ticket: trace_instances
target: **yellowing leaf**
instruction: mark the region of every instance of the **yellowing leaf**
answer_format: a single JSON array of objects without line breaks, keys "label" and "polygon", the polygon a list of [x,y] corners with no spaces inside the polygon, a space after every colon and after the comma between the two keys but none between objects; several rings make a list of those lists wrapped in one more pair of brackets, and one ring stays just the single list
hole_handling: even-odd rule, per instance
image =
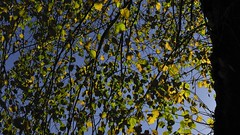
[{"label": "yellowing leaf", "polygon": [[166,42],[165,47],[167,50],[172,51],[172,49],[168,42]]},{"label": "yellowing leaf", "polygon": [[158,135],[158,131],[156,130],[152,130],[152,134],[154,135]]},{"label": "yellowing leaf", "polygon": [[1,42],[2,42],[6,39],[5,38],[3,35],[1,38]]},{"label": "yellowing leaf", "polygon": [[152,109],[152,116],[148,116],[147,120],[148,124],[153,124],[156,120],[159,115],[159,111],[154,109],[153,111]]},{"label": "yellowing leaf", "polygon": [[142,71],[142,67],[141,64],[137,64],[136,66],[140,73]]},{"label": "yellowing leaf", "polygon": [[156,4],[156,9],[159,10],[161,9],[161,4],[162,3],[158,2]]},{"label": "yellowing leaf", "polygon": [[132,117],[128,120],[128,124],[130,125],[130,128],[132,128],[136,125],[137,121],[137,119],[133,117]]},{"label": "yellowing leaf", "polygon": [[108,113],[104,112],[101,114],[101,118],[103,119],[106,118],[107,114]]},{"label": "yellowing leaf", "polygon": [[86,124],[88,128],[91,127],[92,127],[92,122],[91,121],[87,121],[87,123]]},{"label": "yellowing leaf", "polygon": [[85,102],[82,100],[81,99],[78,103],[83,106],[85,105]]},{"label": "yellowing leaf", "polygon": [[39,13],[42,9],[43,8],[42,5],[39,4],[37,7],[37,12]]},{"label": "yellowing leaf", "polygon": [[96,51],[94,50],[90,50],[90,52],[89,52],[91,57],[94,59],[96,58]]},{"label": "yellowing leaf", "polygon": [[162,52],[158,49],[156,49],[156,53],[159,54]]},{"label": "yellowing leaf", "polygon": [[152,124],[156,121],[157,117],[155,117],[149,116],[147,119],[148,124]]},{"label": "yellowing leaf", "polygon": [[18,36],[22,39],[24,38],[24,35],[22,33]]},{"label": "yellowing leaf", "polygon": [[213,127],[214,121],[212,118],[208,118],[207,120],[207,124],[211,125],[209,126],[212,127]]},{"label": "yellowing leaf", "polygon": [[153,117],[158,117],[159,115],[159,111],[158,110],[154,110],[152,111]]},{"label": "yellowing leaf", "polygon": [[168,66],[164,65],[162,69],[162,71],[167,71],[168,70]]},{"label": "yellowing leaf", "polygon": [[133,56],[133,54],[129,53],[126,55],[126,59],[128,60],[132,60]]},{"label": "yellowing leaf", "polygon": [[100,61],[101,59],[103,61],[105,58],[102,54],[100,57]]},{"label": "yellowing leaf", "polygon": [[128,128],[130,129],[127,129],[127,134],[130,134],[135,132],[136,131],[132,128]]},{"label": "yellowing leaf", "polygon": [[115,34],[119,34],[118,33],[126,30],[126,28],[124,24],[123,23],[119,23],[116,25]]},{"label": "yellowing leaf", "polygon": [[87,51],[90,50],[91,44],[91,42],[89,40],[84,46],[84,47]]},{"label": "yellowing leaf", "polygon": [[198,82],[197,84],[200,89],[202,86],[202,82]]},{"label": "yellowing leaf", "polygon": [[75,2],[74,7],[76,9],[77,9],[81,6],[76,2]]},{"label": "yellowing leaf", "polygon": [[193,114],[197,114],[198,113],[198,109],[196,107],[192,106],[190,106],[190,108]]},{"label": "yellowing leaf", "polygon": [[16,112],[17,110],[17,106],[12,105],[9,107],[9,111],[12,112]]},{"label": "yellowing leaf", "polygon": [[169,135],[169,131],[165,131],[164,130],[163,135]]},{"label": "yellowing leaf", "polygon": [[123,8],[125,9],[121,9],[120,12],[123,17],[128,18],[129,18],[130,14],[130,10],[129,12],[128,8]]},{"label": "yellowing leaf", "polygon": [[114,0],[115,3],[118,8],[119,8],[121,4],[120,1],[121,0]]},{"label": "yellowing leaf", "polygon": [[200,115],[198,115],[196,119],[197,122],[201,122],[202,120],[202,116]]},{"label": "yellowing leaf", "polygon": [[101,11],[103,6],[103,4],[98,2],[94,3],[94,8],[99,11]]},{"label": "yellowing leaf", "polygon": [[180,74],[179,73],[179,71],[176,65],[174,64],[172,64],[170,68],[170,75],[173,76]]}]

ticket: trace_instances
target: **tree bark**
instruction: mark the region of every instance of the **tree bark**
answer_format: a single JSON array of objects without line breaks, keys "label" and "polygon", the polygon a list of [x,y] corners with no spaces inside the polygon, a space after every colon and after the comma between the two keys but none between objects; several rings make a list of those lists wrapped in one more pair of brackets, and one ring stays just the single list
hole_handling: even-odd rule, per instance
[{"label": "tree bark", "polygon": [[212,66],[212,75],[214,82],[214,87],[216,94],[215,122],[214,127],[214,135],[222,135],[239,134],[240,128],[240,115],[239,111],[240,103],[240,89],[239,85],[240,79],[240,0],[201,0],[202,10],[207,20],[207,27],[212,41],[213,49],[211,58]]}]

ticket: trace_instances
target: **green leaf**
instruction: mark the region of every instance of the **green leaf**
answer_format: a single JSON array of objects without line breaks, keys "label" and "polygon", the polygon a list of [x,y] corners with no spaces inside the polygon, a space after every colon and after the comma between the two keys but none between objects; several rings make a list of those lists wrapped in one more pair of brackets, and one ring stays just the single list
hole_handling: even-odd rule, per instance
[{"label": "green leaf", "polygon": [[116,25],[115,34],[119,34],[117,33],[122,32],[126,30],[126,28],[124,24],[123,23],[119,23]]},{"label": "green leaf", "polygon": [[94,60],[96,57],[96,51],[94,50],[90,50],[89,55],[90,53],[90,55]]},{"label": "green leaf", "polygon": [[37,12],[39,13],[42,9],[43,8],[42,5],[39,4],[37,7]]},{"label": "green leaf", "polygon": [[128,123],[130,126],[130,128],[132,128],[136,125],[137,121],[136,118],[132,117],[131,117],[128,122]]}]

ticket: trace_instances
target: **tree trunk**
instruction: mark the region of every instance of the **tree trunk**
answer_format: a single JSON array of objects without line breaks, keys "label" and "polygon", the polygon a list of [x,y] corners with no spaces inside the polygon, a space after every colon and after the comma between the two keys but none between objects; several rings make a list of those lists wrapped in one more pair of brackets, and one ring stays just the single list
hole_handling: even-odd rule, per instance
[{"label": "tree trunk", "polygon": [[240,128],[240,115],[239,111],[240,103],[240,87],[239,83],[240,77],[240,0],[200,0],[202,5],[202,9],[206,18],[207,18],[208,22],[207,24],[210,34],[213,46],[213,52],[211,57],[212,67],[212,76],[214,80],[214,88],[216,92],[216,105],[215,114],[214,135],[232,135],[230,133],[239,134]]}]

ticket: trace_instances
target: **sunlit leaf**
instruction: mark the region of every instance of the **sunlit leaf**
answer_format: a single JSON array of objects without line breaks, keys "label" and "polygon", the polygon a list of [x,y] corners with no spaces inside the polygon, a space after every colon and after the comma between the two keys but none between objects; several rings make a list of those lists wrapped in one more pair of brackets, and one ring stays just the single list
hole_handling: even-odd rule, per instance
[{"label": "sunlit leaf", "polygon": [[101,114],[101,118],[103,119],[106,118],[107,114],[108,113],[104,112]]},{"label": "sunlit leaf", "polygon": [[161,9],[161,4],[162,3],[158,2],[156,4],[156,9],[159,10]]},{"label": "sunlit leaf", "polygon": [[137,121],[136,118],[132,117],[131,117],[128,122],[130,126],[130,128],[132,128],[136,125]]},{"label": "sunlit leaf", "polygon": [[168,42],[166,42],[165,47],[167,50],[172,51],[172,48]]},{"label": "sunlit leaf", "polygon": [[130,128],[127,130],[127,134],[131,134],[135,132],[134,128]]},{"label": "sunlit leaf", "polygon": [[163,135],[169,135],[169,132],[167,131],[165,131],[164,130]]},{"label": "sunlit leaf", "polygon": [[5,39],[5,37],[3,36],[1,36],[1,41],[2,43]]},{"label": "sunlit leaf", "polygon": [[24,38],[24,35],[22,33],[18,36],[22,39]]},{"label": "sunlit leaf", "polygon": [[203,121],[201,120],[203,119],[201,115],[197,115],[196,121],[199,122]]},{"label": "sunlit leaf", "polygon": [[156,53],[159,54],[162,52],[158,49],[156,49]]},{"label": "sunlit leaf", "polygon": [[126,59],[128,60],[132,60],[133,56],[133,54],[132,53],[128,53],[127,55],[126,53]]},{"label": "sunlit leaf", "polygon": [[152,115],[149,115],[147,119],[148,124],[153,124],[157,119],[159,115],[159,111],[154,109],[152,112]]},{"label": "sunlit leaf", "polygon": [[89,55],[90,53],[90,55],[94,60],[96,57],[96,51],[94,50],[90,50]]},{"label": "sunlit leaf", "polygon": [[126,28],[124,24],[123,23],[119,23],[116,25],[115,34],[119,34],[118,33],[126,30]]},{"label": "sunlit leaf", "polygon": [[158,135],[158,131],[156,130],[152,130],[152,134],[154,135]]},{"label": "sunlit leaf", "polygon": [[92,127],[92,122],[91,121],[87,121],[86,125],[88,128]]},{"label": "sunlit leaf", "polygon": [[141,72],[143,70],[141,64],[137,64],[136,66],[139,72]]},{"label": "sunlit leaf", "polygon": [[203,87],[202,82],[198,82],[197,84],[199,88]]},{"label": "sunlit leaf", "polygon": [[123,8],[125,9],[121,9],[120,12],[123,17],[128,18],[129,18],[130,14],[130,10],[129,12],[128,8]]},{"label": "sunlit leaf", "polygon": [[208,118],[207,121],[207,125],[208,123],[210,127],[213,127],[214,125],[214,120],[212,118]]},{"label": "sunlit leaf", "polygon": [[149,116],[147,119],[148,124],[151,124],[149,125],[154,124],[154,122],[158,119],[155,117]]},{"label": "sunlit leaf", "polygon": [[103,62],[105,58],[102,54],[100,57],[101,62],[102,60]]},{"label": "sunlit leaf", "polygon": [[168,66],[164,65],[162,69],[162,71],[168,71]]},{"label": "sunlit leaf", "polygon": [[40,12],[42,10],[43,6],[40,4],[38,4],[37,7],[37,12]]},{"label": "sunlit leaf", "polygon": [[98,2],[94,3],[94,8],[99,11],[101,11],[103,6],[103,4]]},{"label": "sunlit leaf", "polygon": [[152,117],[157,117],[159,116],[159,111],[154,109],[152,112],[152,116],[153,115]]}]

